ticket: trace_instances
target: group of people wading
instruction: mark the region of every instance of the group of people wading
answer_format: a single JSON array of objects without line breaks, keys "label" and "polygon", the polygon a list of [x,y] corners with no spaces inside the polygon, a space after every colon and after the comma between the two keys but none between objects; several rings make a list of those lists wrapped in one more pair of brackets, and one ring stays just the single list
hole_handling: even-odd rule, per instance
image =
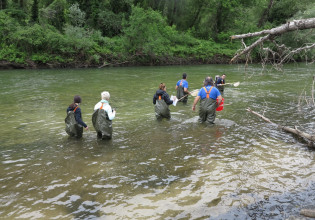
[{"label": "group of people wading", "polygon": [[[92,116],[92,122],[95,129],[99,138],[106,139],[111,139],[112,135],[112,121],[115,117],[116,113],[116,110],[111,108],[110,104],[109,106],[110,93],[106,91],[101,93],[101,100],[94,107],[94,112]],[[81,97],[77,95],[74,97],[74,101],[67,109],[67,116],[65,120],[66,126],[66,131],[70,136],[81,137],[83,132],[83,127],[88,131],[88,126],[83,122],[81,114],[81,110],[79,106],[81,102]]]},{"label": "group of people wading", "polygon": [[[199,116],[199,122],[202,123],[214,124],[215,119],[216,115],[216,108],[221,104],[222,100],[222,95],[224,90],[225,80],[226,75],[224,73],[221,77],[217,76],[215,82],[213,81],[212,77],[206,77],[203,83],[203,87],[199,91],[193,103],[192,110],[195,111],[197,103],[200,101]],[[161,83],[158,90],[156,92],[153,97],[153,103],[155,106],[155,114],[157,119],[160,120],[164,118],[170,119],[171,117],[169,106],[170,105],[177,100],[186,104],[188,100],[188,95],[192,95],[188,88],[187,74],[184,72],[182,79],[178,81],[175,87],[177,94],[172,101],[166,91],[166,87],[165,83]]]},{"label": "group of people wading", "polygon": [[[216,76],[215,83],[211,77],[206,77],[203,83],[203,87],[199,91],[193,103],[192,110],[195,111],[197,103],[200,101],[199,114],[199,122],[202,123],[214,124],[216,113],[216,108],[221,104],[225,81],[225,73],[220,77]],[[153,97],[153,103],[155,106],[155,114],[157,119],[160,120],[164,118],[170,119],[171,117],[169,106],[170,105],[177,101],[187,104],[188,99],[188,95],[193,95],[188,89],[187,73],[184,73],[182,79],[178,81],[175,87],[178,94],[171,99],[166,91],[166,87],[165,83],[161,83],[158,90],[156,92]],[[99,138],[106,139],[111,139],[112,135],[112,121],[115,117],[116,113],[115,109],[112,109],[109,103],[110,96],[109,92],[105,91],[101,93],[101,100],[95,105],[92,120],[93,126]],[[65,120],[66,126],[66,131],[69,136],[82,137],[83,127],[87,130],[89,129],[86,123],[83,122],[81,114],[81,110],[79,106],[82,100],[80,96],[76,95],[73,102],[67,109],[67,116]]]}]

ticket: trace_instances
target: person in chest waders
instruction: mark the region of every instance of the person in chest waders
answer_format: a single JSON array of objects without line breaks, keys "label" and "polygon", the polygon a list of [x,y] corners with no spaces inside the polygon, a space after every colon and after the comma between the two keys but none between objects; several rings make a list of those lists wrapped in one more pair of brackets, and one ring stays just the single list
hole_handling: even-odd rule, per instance
[{"label": "person in chest waders", "polygon": [[[213,81],[211,77],[207,77],[204,82],[204,87],[202,87],[198,93],[198,94],[194,101],[192,108],[193,112],[195,110],[196,105],[200,99],[200,103],[199,114],[199,122],[201,123],[205,122],[209,124],[214,124],[215,119],[216,115],[216,110],[217,106],[219,106],[222,100],[222,97],[218,89],[214,87]],[[217,101],[218,98],[218,103]]]},{"label": "person in chest waders", "polygon": [[226,79],[226,74],[224,74],[220,77],[221,76],[216,76],[215,83],[216,88],[220,91],[220,92],[222,96],[224,92],[225,82],[226,84],[225,77]]},{"label": "person in chest waders", "polygon": [[[181,100],[179,101],[184,103],[186,104],[188,100],[188,96],[190,93],[188,90],[187,74],[185,73],[183,73],[182,79],[178,81],[175,88],[177,91],[177,99],[181,99]],[[184,97],[184,96],[186,97],[182,99],[180,98]]]},{"label": "person in chest waders", "polygon": [[74,101],[72,104],[71,103],[67,109],[67,116],[65,119],[66,127],[65,129],[68,135],[78,137],[78,138],[82,137],[83,130],[83,126],[86,130],[88,130],[88,126],[82,121],[81,108],[80,110],[79,105],[81,102],[81,97],[77,95],[75,96],[74,97]]},{"label": "person in chest waders", "polygon": [[109,92],[105,91],[101,93],[101,96],[102,100],[96,104],[94,108],[94,112],[92,116],[92,121],[98,137],[104,139],[111,139],[112,137],[112,120],[115,118],[116,112],[114,108],[113,110],[109,104],[110,95]]},{"label": "person in chest waders", "polygon": [[161,83],[159,87],[159,90],[157,90],[153,97],[153,103],[155,106],[155,114],[157,119],[160,120],[164,118],[170,119],[171,117],[169,106],[169,105],[173,104],[173,100],[170,100],[169,96],[166,92],[166,87],[164,83]]}]

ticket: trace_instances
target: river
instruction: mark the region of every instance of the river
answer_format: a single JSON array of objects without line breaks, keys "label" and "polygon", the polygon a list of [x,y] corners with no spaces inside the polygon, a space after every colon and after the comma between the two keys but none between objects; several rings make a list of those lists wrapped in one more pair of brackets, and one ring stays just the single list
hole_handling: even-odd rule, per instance
[{"label": "river", "polygon": [[[314,65],[291,64],[285,66],[284,72],[262,70],[261,66],[250,66],[246,72],[243,65],[218,65],[108,68],[100,69],[20,70],[5,70],[0,72],[0,115],[3,120],[0,133],[0,218],[5,219],[278,219],[300,217],[299,210],[315,204],[315,151],[292,135],[279,130],[245,110],[249,107],[277,123],[298,128],[309,133],[314,133],[314,108],[306,104],[306,100],[311,98],[312,77],[315,73]],[[224,89],[225,106],[223,111],[217,113],[216,125],[206,126],[198,123],[198,106],[196,113],[191,110],[193,97],[189,97],[187,105],[170,106],[172,119],[159,122],[155,118],[152,98],[160,83],[165,82],[169,95],[175,95],[175,85],[184,72],[188,73],[189,90],[201,88],[202,82],[206,76],[227,74],[227,82],[241,82],[238,87],[229,86]],[[113,122],[113,139],[108,141],[97,139],[91,120],[94,105],[98,102],[102,91],[109,91],[111,95],[110,103],[118,112]],[[81,139],[70,138],[66,135],[64,122],[67,107],[78,93],[82,98],[81,108],[83,119],[91,130],[85,131]]]}]

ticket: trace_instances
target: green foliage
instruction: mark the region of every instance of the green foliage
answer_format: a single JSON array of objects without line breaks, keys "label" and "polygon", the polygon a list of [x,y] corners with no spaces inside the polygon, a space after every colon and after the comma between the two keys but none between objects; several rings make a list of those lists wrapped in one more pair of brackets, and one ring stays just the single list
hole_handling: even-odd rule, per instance
[{"label": "green foliage", "polygon": [[276,25],[280,25],[284,23],[299,11],[301,10],[303,11],[305,10],[310,6],[308,5],[313,3],[313,2],[309,0],[302,0],[298,1],[294,0],[275,0],[272,9],[270,13],[270,16],[268,21],[275,24]]},{"label": "green foliage", "polygon": [[[270,0],[129,0],[35,0],[29,1],[9,0],[0,0],[0,59],[20,63],[31,61],[38,63],[45,63],[58,62],[62,63],[73,62],[79,62],[87,64],[101,64],[105,62],[122,62],[126,61],[142,63],[160,63],[178,59],[210,61],[217,58],[232,57],[239,46],[239,42],[230,40],[231,35],[252,32],[275,27],[291,19],[315,17],[315,6],[313,0],[274,0],[273,6],[267,11]],[[312,32],[306,30],[286,34],[276,40],[292,47],[298,47],[307,43],[315,41]],[[253,39],[245,40],[246,44],[250,43]],[[258,25],[262,19],[262,25]]]},{"label": "green foliage", "polygon": [[31,19],[33,22],[37,22],[38,20],[38,12],[39,14],[38,9],[38,0],[34,0],[33,2],[32,9]]},{"label": "green foliage", "polygon": [[25,63],[26,55],[24,52],[20,52],[16,47],[15,45],[11,45],[1,44],[0,47],[0,60],[3,60],[11,62],[20,63]]},{"label": "green foliage", "polygon": [[151,9],[145,10],[141,8],[137,7],[133,7],[131,15],[128,24],[126,21],[124,24],[124,29],[125,45],[129,53],[133,54],[140,53],[160,55],[167,54],[168,48],[171,42],[167,37],[169,31],[172,32],[173,28],[166,25],[166,21],[159,12],[157,12]]},{"label": "green foliage", "polygon": [[121,33],[122,27],[123,13],[117,14],[107,9],[102,11],[101,11],[98,16],[98,21],[97,23],[99,28],[104,36],[112,37],[117,35]]},{"label": "green foliage", "polygon": [[40,17],[41,23],[45,24],[47,23],[55,27],[60,31],[62,31],[66,21],[66,17],[65,12],[68,7],[66,0],[54,0],[49,6],[40,10]]},{"label": "green foliage", "polygon": [[76,4],[71,5],[69,9],[68,14],[69,21],[72,26],[76,26],[80,27],[84,26],[85,22],[85,12],[81,11],[78,3],[74,3]]},{"label": "green foliage", "polygon": [[10,38],[10,34],[11,34],[17,31],[18,27],[20,26],[17,20],[11,17],[7,11],[3,10],[1,10],[0,13],[0,42],[3,42],[8,43],[8,41]]}]

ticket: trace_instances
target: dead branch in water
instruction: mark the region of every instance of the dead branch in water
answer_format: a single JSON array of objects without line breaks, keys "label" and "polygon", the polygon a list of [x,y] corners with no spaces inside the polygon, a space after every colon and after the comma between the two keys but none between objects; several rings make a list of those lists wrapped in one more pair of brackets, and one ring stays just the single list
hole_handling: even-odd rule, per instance
[{"label": "dead branch in water", "polygon": [[248,107],[247,111],[252,113],[261,118],[269,123],[270,123],[282,130],[296,135],[300,137],[304,138],[312,142],[315,142],[315,135],[311,135],[302,131],[299,130],[295,127],[294,129],[286,126],[279,125],[273,122],[269,119],[262,115],[254,111],[249,108]]}]

